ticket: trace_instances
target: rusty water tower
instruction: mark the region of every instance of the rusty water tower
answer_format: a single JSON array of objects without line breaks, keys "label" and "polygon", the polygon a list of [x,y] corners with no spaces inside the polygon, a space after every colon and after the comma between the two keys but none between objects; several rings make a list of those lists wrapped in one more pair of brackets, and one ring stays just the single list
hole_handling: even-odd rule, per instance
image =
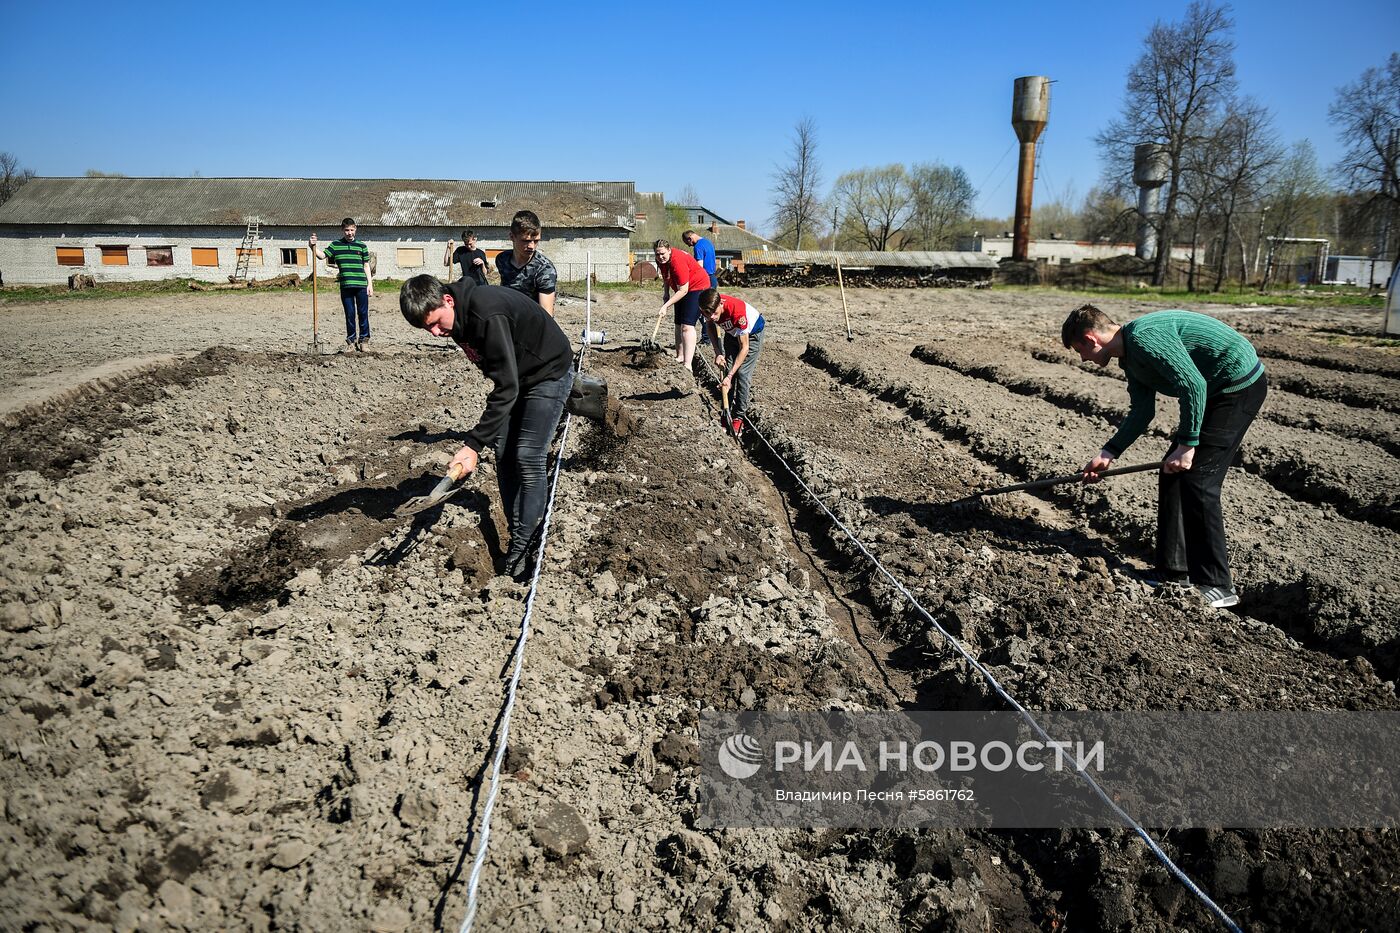
[{"label": "rusty water tower", "polygon": [[1030,220],[1034,178],[1036,142],[1048,122],[1050,78],[1042,76],[1026,76],[1015,79],[1011,122],[1020,142],[1020,150],[1014,224],[1013,259],[1023,261],[1028,258]]},{"label": "rusty water tower", "polygon": [[1155,259],[1157,248],[1155,220],[1158,211],[1159,191],[1166,184],[1170,167],[1166,150],[1157,143],[1144,143],[1135,145],[1133,179],[1139,189],[1138,204],[1139,221],[1137,229],[1136,256],[1144,260]]}]

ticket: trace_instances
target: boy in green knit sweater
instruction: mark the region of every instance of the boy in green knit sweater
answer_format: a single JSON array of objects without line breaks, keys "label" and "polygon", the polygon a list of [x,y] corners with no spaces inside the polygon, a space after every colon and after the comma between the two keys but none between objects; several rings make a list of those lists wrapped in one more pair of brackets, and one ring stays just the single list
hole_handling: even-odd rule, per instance
[{"label": "boy in green knit sweater", "polygon": [[1146,429],[1154,416],[1157,392],[1179,399],[1180,419],[1159,478],[1159,517],[1156,563],[1162,581],[1193,584],[1210,606],[1223,609],[1239,603],[1230,574],[1221,502],[1221,488],[1229,466],[1266,396],[1268,383],[1254,347],[1240,334],[1211,316],[1175,309],[1151,313],[1120,326],[1091,304],[1073,310],[1062,327],[1062,344],[1101,366],[1116,358],[1126,377],[1131,408],[1115,434],[1082,469],[1086,482],[1094,482]]}]

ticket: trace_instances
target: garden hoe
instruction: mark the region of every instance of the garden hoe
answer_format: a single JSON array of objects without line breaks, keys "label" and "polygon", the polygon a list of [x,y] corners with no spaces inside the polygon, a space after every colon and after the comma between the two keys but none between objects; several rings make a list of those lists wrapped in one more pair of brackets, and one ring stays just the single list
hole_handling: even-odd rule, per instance
[{"label": "garden hoe", "polygon": [[[978,504],[985,498],[1012,492],[1046,488],[1063,484],[1081,482],[1084,475],[1081,471],[1071,474],[1063,475],[984,490],[946,504],[955,510],[966,510]],[[1113,468],[1099,472],[1100,478],[1161,469],[1161,461]]]}]

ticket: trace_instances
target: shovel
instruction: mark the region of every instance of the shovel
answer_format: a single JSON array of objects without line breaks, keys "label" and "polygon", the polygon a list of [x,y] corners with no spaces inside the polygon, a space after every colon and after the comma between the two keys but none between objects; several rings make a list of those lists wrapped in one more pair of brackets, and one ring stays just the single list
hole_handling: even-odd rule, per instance
[{"label": "shovel", "polygon": [[[955,509],[965,509],[978,503],[984,498],[1016,491],[1046,488],[1063,484],[1083,481],[1084,474],[1080,472],[984,490],[946,504]],[[1134,465],[1118,467],[1098,472],[1100,478],[1161,469],[1161,462],[1151,462]]]},{"label": "shovel", "polygon": [[729,406],[729,388],[725,387],[721,384],[722,400],[722,407],[721,412],[724,426],[727,433],[733,435],[733,420]]},{"label": "shovel", "polygon": [[465,474],[464,468],[459,463],[450,469],[429,494],[407,500],[394,511],[394,518],[403,518],[415,515],[443,504],[462,488],[458,483]]}]

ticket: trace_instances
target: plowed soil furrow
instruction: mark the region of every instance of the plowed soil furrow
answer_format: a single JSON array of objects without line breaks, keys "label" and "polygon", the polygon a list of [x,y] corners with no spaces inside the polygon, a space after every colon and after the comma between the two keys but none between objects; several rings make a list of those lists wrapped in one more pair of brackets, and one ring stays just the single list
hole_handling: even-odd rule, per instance
[{"label": "plowed soil furrow", "polygon": [[1354,346],[1342,347],[1334,346],[1303,336],[1251,333],[1244,331],[1263,358],[1295,361],[1321,368],[1400,379],[1400,355],[1381,350]]},{"label": "plowed soil furrow", "polygon": [[[1400,457],[1400,419],[1388,413],[1298,394],[1282,388],[1273,381],[1271,365],[1266,362],[1266,367],[1271,375],[1269,400],[1260,417],[1284,425],[1373,443],[1394,457]],[[1076,354],[1045,342],[1032,345],[1020,344],[1035,360],[1066,365],[1096,376],[1121,382],[1125,380],[1118,366],[1101,367],[1081,363]]]},{"label": "plowed soil furrow", "polygon": [[[1394,691],[1362,669],[1299,647],[1271,626],[1159,598],[1126,575],[1111,542],[1083,529],[1067,531],[1045,524],[1023,504],[960,518],[914,503],[924,495],[962,492],[961,477],[978,475],[982,467],[970,453],[863,393],[804,373],[802,364],[784,353],[766,356],[761,429],[768,443],[750,439],[747,450],[799,504],[813,510],[775,458],[783,458],[916,594],[927,608],[986,662],[1016,697],[1034,708],[1072,708],[1078,704],[1183,708],[1272,708],[1277,704],[1395,707]],[[965,670],[898,593],[882,581],[836,528],[831,539],[852,561],[847,573],[864,581],[877,606],[884,608],[890,636],[924,648],[928,663],[919,702],[929,708],[998,708],[979,677]],[[1203,847],[1189,834],[1169,834],[1168,845],[1210,887],[1224,865],[1237,857],[1258,869],[1282,870],[1281,851],[1365,852],[1368,842],[1355,833],[1228,834]],[[1043,872],[1053,863],[1072,878],[1086,868],[1085,855],[1118,866],[1116,850],[1079,833],[969,833],[970,838],[1001,838]],[[1227,895],[1226,909],[1266,925],[1285,925],[1299,916],[1299,905]],[[1115,926],[1110,909],[1086,876],[1070,890],[1091,892],[1064,902],[1094,929]],[[1137,924],[1207,922],[1140,903]],[[1362,891],[1384,884],[1384,869],[1359,880],[1334,867],[1330,882]],[[944,469],[929,477],[929,460],[944,460]],[[1240,693],[1243,683],[1257,684],[1258,694]],[[880,464],[879,476],[871,476],[866,459]],[[1375,904],[1382,917],[1392,908]]]},{"label": "plowed soil furrow", "polygon": [[[1315,432],[1277,425],[1260,418],[1250,428],[1240,453],[1242,466],[1294,499],[1317,504],[1331,504],[1350,518],[1400,530],[1400,509],[1396,508],[1400,487],[1400,461],[1368,443],[1326,437]],[[955,343],[923,344],[913,350],[914,358],[1002,386],[1014,392],[1045,399],[1062,408],[1114,422],[1127,415],[1127,396],[1122,386],[1072,373],[1061,366],[1032,359],[992,341],[971,345],[964,341]],[[1180,416],[1172,399],[1159,399],[1152,431],[1160,440],[1169,440]],[[1149,442],[1155,451],[1162,445]]]},{"label": "plowed soil furrow", "polygon": [[1309,397],[1334,401],[1361,408],[1381,410],[1393,413],[1400,412],[1400,382],[1385,377],[1353,372],[1343,372],[1285,359],[1274,359],[1266,362],[1265,366],[1273,383],[1291,392]]},{"label": "plowed soil furrow", "polygon": [[[1389,557],[1397,546],[1395,532],[1343,519],[1332,511],[1291,500],[1259,479],[1243,472],[1234,474],[1224,487],[1233,567],[1245,611],[1344,657],[1363,654],[1389,675],[1395,671],[1400,632],[1390,610],[1393,593],[1400,592],[1400,581]],[[835,343],[810,346],[802,359],[904,407],[948,436],[965,441],[978,457],[1022,479],[1076,470],[1112,432],[1109,423],[1069,413],[1045,401],[1016,395],[1003,388],[923,364],[901,354]],[[1053,495],[1062,502],[1082,498],[1082,507],[1103,534],[1136,543],[1137,552],[1147,554],[1156,528],[1155,488],[1150,479],[1127,477],[1094,488],[1059,488]]]}]

